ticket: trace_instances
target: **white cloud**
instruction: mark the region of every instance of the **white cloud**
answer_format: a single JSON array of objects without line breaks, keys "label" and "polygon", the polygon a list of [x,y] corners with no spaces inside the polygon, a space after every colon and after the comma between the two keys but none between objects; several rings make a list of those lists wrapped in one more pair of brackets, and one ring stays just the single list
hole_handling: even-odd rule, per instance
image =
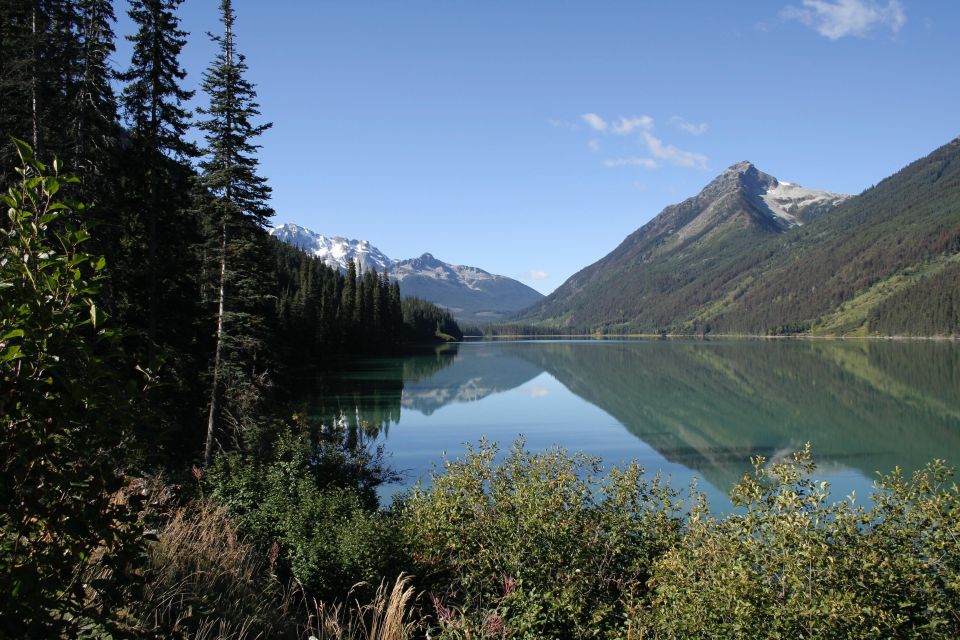
[{"label": "white cloud", "polygon": [[639,181],[633,181],[632,184],[638,191],[642,192],[647,191],[648,187],[646,184]]},{"label": "white cloud", "polygon": [[696,136],[701,135],[707,131],[708,127],[707,123],[692,123],[679,116],[673,116],[670,120],[671,124],[684,131]]},{"label": "white cloud", "polygon": [[548,118],[547,123],[551,126],[558,129],[565,129],[571,131],[576,131],[580,129],[580,127],[578,124],[569,122],[558,118]]},{"label": "white cloud", "polygon": [[522,275],[518,278],[524,280],[538,281],[543,280],[549,278],[549,273],[545,271],[536,269],[532,269]]},{"label": "white cloud", "polygon": [[641,135],[648,149],[653,157],[659,159],[664,160],[675,166],[704,169],[708,169],[707,164],[707,157],[699,153],[681,150],[672,145],[665,145],[662,141],[648,132],[644,131]]},{"label": "white cloud", "polygon": [[654,122],[653,118],[647,115],[628,117],[620,116],[616,122],[610,123],[596,113],[587,113],[581,115],[581,119],[593,130],[603,133],[612,133],[615,135],[628,135],[637,130],[650,130],[654,127]]},{"label": "white cloud", "polygon": [[600,150],[600,146],[599,141],[595,139],[592,139],[587,142],[587,146],[589,147],[591,151],[597,152]]},{"label": "white cloud", "polygon": [[604,161],[604,166],[608,168],[614,168],[628,166],[635,166],[642,167],[646,169],[656,169],[658,166],[656,160],[649,158],[642,158],[631,156],[629,157],[608,159]]},{"label": "white cloud", "polygon": [[550,394],[550,390],[545,387],[531,387],[527,392],[530,398],[539,398],[548,396]]},{"label": "white cloud", "polygon": [[803,8],[788,5],[781,14],[786,20],[796,20],[815,30],[828,39],[835,40],[848,36],[864,37],[876,27],[886,26],[896,35],[906,22],[906,15],[900,0],[888,0],[885,5],[877,0],[802,0]]},{"label": "white cloud", "polygon": [[654,124],[653,118],[646,115],[628,118],[621,116],[611,129],[612,133],[619,135],[627,135],[638,129],[649,130],[653,128]]},{"label": "white cloud", "polygon": [[609,126],[607,122],[600,116],[594,113],[586,113],[581,116],[582,120],[591,128],[600,132],[606,132]]}]

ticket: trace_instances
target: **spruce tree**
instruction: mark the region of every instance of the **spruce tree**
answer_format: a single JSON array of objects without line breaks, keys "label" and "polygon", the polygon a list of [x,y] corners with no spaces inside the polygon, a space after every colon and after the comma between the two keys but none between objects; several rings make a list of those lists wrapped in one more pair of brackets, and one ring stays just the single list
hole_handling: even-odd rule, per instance
[{"label": "spruce tree", "polygon": [[226,399],[234,406],[229,409],[247,410],[256,399],[257,385],[263,375],[263,347],[258,330],[262,325],[265,306],[262,301],[265,286],[258,268],[263,271],[264,229],[272,212],[267,203],[271,191],[264,178],[258,175],[257,146],[253,141],[272,125],[252,123],[260,115],[254,86],[244,78],[247,68],[245,58],[236,51],[234,28],[235,17],[230,0],[222,0],[220,6],[224,34],[210,37],[219,45],[219,52],[204,75],[203,88],[210,98],[209,106],[200,112],[206,117],[199,125],[205,135],[206,145],[201,182],[208,195],[202,206],[216,241],[209,254],[216,257],[215,341],[209,399],[204,462],[209,465],[222,411],[221,400]]},{"label": "spruce tree", "polygon": [[69,97],[72,104],[68,121],[70,146],[66,160],[80,176],[85,196],[101,201],[108,186],[109,163],[114,153],[118,136],[117,103],[111,83],[113,74],[110,64],[110,57],[115,51],[113,25],[115,18],[111,0],[78,0],[76,15],[80,38],[76,74]]},{"label": "spruce tree", "polygon": [[[182,265],[168,264],[182,254],[181,246],[173,247],[181,242],[183,180],[178,174],[182,168],[182,162],[197,154],[196,147],[186,139],[192,113],[183,106],[194,94],[180,86],[186,75],[178,60],[188,34],[181,30],[175,12],[183,0],[132,0],[129,15],[138,28],[137,34],[127,37],[133,44],[131,67],[118,77],[128,83],[123,89],[122,100],[132,138],[130,168],[138,177],[131,181],[129,209],[142,212],[142,218],[131,220],[130,237],[144,237],[147,255],[145,276],[148,301],[145,322],[151,350],[156,342],[161,304],[161,279],[164,274],[177,271]],[[142,262],[142,256],[134,256],[130,267]],[[137,254],[141,247],[133,247],[130,253]]]},{"label": "spruce tree", "polygon": [[[0,132],[8,136],[22,137],[30,142],[37,157],[46,162],[63,155],[65,144],[65,114],[69,113],[68,88],[75,75],[79,38],[74,2],[67,0],[0,0],[0,107]],[[5,141],[0,147],[0,169],[6,179],[12,178],[16,160]]]}]

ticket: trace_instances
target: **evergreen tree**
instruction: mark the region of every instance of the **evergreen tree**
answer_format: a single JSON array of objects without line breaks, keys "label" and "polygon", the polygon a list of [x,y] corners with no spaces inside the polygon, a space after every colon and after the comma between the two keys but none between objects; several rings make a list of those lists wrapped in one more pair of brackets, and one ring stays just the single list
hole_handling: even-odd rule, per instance
[{"label": "evergreen tree", "polygon": [[216,257],[216,332],[208,410],[205,464],[210,462],[222,409],[220,400],[227,399],[234,409],[247,410],[256,399],[258,382],[263,378],[262,354],[263,296],[265,286],[258,268],[265,264],[263,254],[266,244],[262,231],[272,213],[267,203],[271,191],[265,179],[258,175],[257,146],[253,141],[272,125],[251,123],[259,114],[254,86],[244,78],[247,68],[244,57],[236,51],[234,28],[235,17],[230,0],[223,0],[220,5],[223,35],[210,37],[219,45],[219,52],[204,76],[203,85],[211,104],[200,112],[207,117],[199,125],[204,132],[207,145],[206,156],[202,163],[201,183],[209,195],[202,207],[216,239],[211,255]]},{"label": "evergreen tree", "polygon": [[[79,47],[78,16],[74,2],[66,0],[1,0],[0,5],[0,45],[4,54],[0,57],[0,129],[5,135],[20,136],[29,140],[37,157],[48,161],[62,155],[66,145],[66,119],[62,116],[70,112],[69,97],[71,84],[75,78]],[[4,178],[11,179],[17,160],[4,143],[0,163]]]},{"label": "evergreen tree", "polygon": [[[186,140],[191,114],[183,105],[194,95],[180,86],[187,73],[180,67],[179,58],[187,33],[181,30],[175,12],[183,0],[132,0],[129,15],[138,28],[137,34],[127,37],[133,44],[131,67],[118,77],[128,83],[122,91],[122,102],[129,125],[133,142],[130,161],[137,179],[131,181],[131,200],[128,204],[129,210],[142,212],[142,218],[131,220],[130,236],[145,238],[148,303],[145,322],[151,348],[156,343],[161,305],[161,275],[182,270],[182,265],[170,264],[183,254],[179,247],[173,251],[174,243],[181,242],[183,178],[177,175],[182,168],[181,162],[197,154],[195,146]],[[130,260],[130,269],[142,262],[141,247],[133,245],[130,252],[137,258]],[[172,232],[178,236],[165,235]]]},{"label": "evergreen tree", "polygon": [[84,195],[91,195],[101,202],[110,182],[108,178],[110,161],[115,151],[118,136],[117,103],[111,84],[112,71],[109,60],[115,49],[113,26],[116,18],[110,0],[78,0],[76,15],[80,39],[77,61],[77,74],[72,85],[70,100],[72,108],[67,119],[69,130],[69,146],[67,160],[83,181]]},{"label": "evergreen tree", "polygon": [[357,267],[355,262],[351,260],[348,265],[341,297],[339,309],[339,317],[341,326],[343,329],[343,338],[347,343],[355,341],[355,333],[354,328],[356,323],[355,312],[357,304],[358,294],[358,286]]}]

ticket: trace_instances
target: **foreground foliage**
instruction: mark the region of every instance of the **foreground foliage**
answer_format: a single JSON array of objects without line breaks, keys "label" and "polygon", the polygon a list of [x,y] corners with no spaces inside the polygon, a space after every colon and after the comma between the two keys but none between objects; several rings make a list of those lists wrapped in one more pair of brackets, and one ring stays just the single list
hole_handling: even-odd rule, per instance
[{"label": "foreground foliage", "polygon": [[711,516],[702,501],[690,514],[680,544],[658,559],[651,584],[652,598],[636,621],[658,637],[676,638],[702,636],[738,638],[771,637],[835,638],[956,637],[960,631],[960,505],[956,485],[949,484],[952,472],[936,461],[907,481],[898,471],[883,478],[870,508],[847,501],[831,503],[826,484],[813,482],[809,476],[814,470],[809,448],[766,468],[762,458],[756,460],[756,471],[733,489],[733,499],[745,510],[720,518]]},{"label": "foreground foliage", "polygon": [[766,467],[763,458],[732,492],[739,511],[723,516],[711,515],[703,496],[694,491],[692,509],[681,519],[676,494],[657,480],[645,481],[635,466],[595,478],[594,460],[557,451],[534,455],[517,445],[503,462],[496,462],[496,448],[483,444],[433,477],[431,487],[414,491],[399,509],[410,557],[421,584],[435,593],[434,612],[439,637],[526,638],[639,637],[808,638],[954,638],[960,633],[960,496],[949,469],[937,461],[907,480],[898,471],[881,479],[870,507],[830,499],[827,485],[810,479],[815,469],[809,447]]},{"label": "foreground foliage", "polygon": [[233,453],[220,456],[205,478],[212,499],[223,505],[234,515],[242,532],[258,542],[263,550],[271,548],[280,556],[280,572],[287,571],[315,597],[324,600],[342,598],[357,582],[380,583],[381,577],[396,574],[396,536],[392,522],[378,510],[374,487],[384,480],[384,470],[376,457],[369,457],[365,450],[345,447],[341,434],[329,434],[313,439],[304,431],[283,428],[269,451],[261,457]]},{"label": "foreground foliage", "polygon": [[58,199],[60,187],[75,181],[38,162],[29,146],[18,141],[20,182],[0,197],[7,210],[0,229],[3,241],[0,251],[0,449],[0,577],[0,635],[24,633],[37,636],[104,632],[111,609],[124,594],[117,583],[138,544],[138,532],[126,508],[110,499],[122,483],[117,468],[133,456],[127,446],[133,431],[131,399],[135,396],[116,375],[111,360],[118,355],[114,334],[106,330],[95,300],[104,260],[83,252],[89,234],[81,223],[83,205]]},{"label": "foreground foliage", "polygon": [[[415,489],[397,509],[416,576],[421,576],[424,586],[467,610],[480,610],[495,603],[495,614],[518,635],[535,634],[545,637],[593,637],[614,627],[628,603],[643,594],[654,559],[674,544],[680,527],[672,492],[657,479],[647,481],[637,464],[599,476],[599,460],[580,454],[569,456],[560,450],[539,454],[528,452],[520,440],[501,463],[497,463],[497,447],[483,442],[463,459],[447,464],[443,473],[432,476],[430,488]],[[485,626],[498,626],[492,619]]]}]

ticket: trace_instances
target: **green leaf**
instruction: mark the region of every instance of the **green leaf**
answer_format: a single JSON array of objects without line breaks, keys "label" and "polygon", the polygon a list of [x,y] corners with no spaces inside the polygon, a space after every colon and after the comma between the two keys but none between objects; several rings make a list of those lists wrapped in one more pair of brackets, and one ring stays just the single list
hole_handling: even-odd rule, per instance
[{"label": "green leaf", "polygon": [[0,356],[0,362],[8,362],[15,359],[22,357],[20,345],[10,345]]},{"label": "green leaf", "polygon": [[5,334],[2,338],[3,341],[13,338],[19,337],[23,338],[25,334],[22,329],[14,329]]},{"label": "green leaf", "polygon": [[12,138],[13,142],[21,158],[26,161],[33,159],[34,155],[32,147],[26,142],[16,138]]}]

